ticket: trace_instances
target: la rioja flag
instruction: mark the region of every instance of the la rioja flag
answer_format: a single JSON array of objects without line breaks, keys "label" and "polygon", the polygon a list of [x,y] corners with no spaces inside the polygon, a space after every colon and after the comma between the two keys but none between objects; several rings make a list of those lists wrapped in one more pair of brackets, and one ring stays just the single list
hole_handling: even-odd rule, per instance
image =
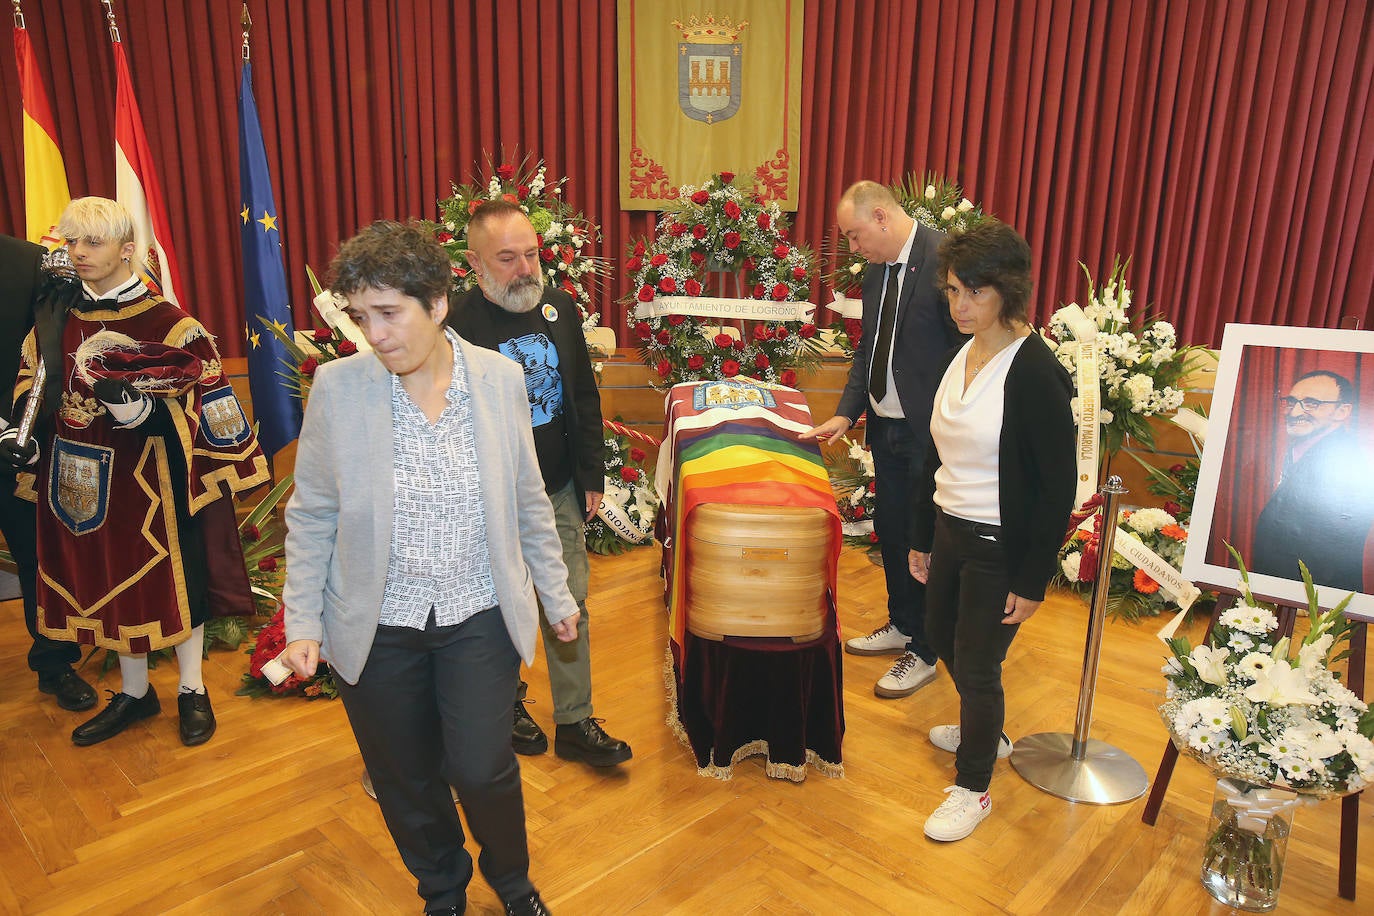
[{"label": "la rioja flag", "polygon": [[179,264],[172,249],[170,224],[165,199],[158,181],[142,120],[134,95],[131,77],[122,43],[117,40],[113,42],[117,79],[115,130],[116,146],[116,196],[132,213],[138,257],[146,258],[149,271],[166,299],[177,302],[177,292],[183,288]]}]

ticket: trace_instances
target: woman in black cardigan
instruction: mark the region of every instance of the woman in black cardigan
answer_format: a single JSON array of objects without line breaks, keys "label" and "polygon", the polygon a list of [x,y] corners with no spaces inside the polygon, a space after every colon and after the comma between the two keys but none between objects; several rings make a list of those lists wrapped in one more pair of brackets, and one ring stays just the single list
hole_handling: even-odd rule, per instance
[{"label": "woman in black cardigan", "polygon": [[1011,227],[990,219],[941,244],[939,272],[955,322],[972,340],[953,353],[935,398],[926,474],[915,498],[910,559],[911,575],[927,585],[927,638],[951,674],[961,698],[960,724],[938,726],[929,733],[933,745],[955,754],[957,780],[923,828],[930,838],[949,842],[967,837],[990,811],[989,784],[996,759],[1011,754],[1011,745],[1002,732],[1005,708],[1000,666],[1019,627],[1041,605],[1071,513],[1075,484],[1071,378],[1028,323],[1031,255],[1026,241]]}]

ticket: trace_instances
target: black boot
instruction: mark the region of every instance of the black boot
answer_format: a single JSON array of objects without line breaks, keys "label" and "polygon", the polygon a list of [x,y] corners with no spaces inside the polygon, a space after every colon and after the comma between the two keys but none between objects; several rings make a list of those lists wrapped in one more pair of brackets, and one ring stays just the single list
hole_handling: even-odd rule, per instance
[{"label": "black boot", "polygon": [[504,902],[504,911],[507,916],[551,916],[550,912],[536,891],[516,899]]},{"label": "black boot", "polygon": [[38,685],[40,692],[55,696],[58,704],[61,708],[70,711],[81,711],[92,708],[97,704],[97,692],[68,665],[57,671],[40,673],[38,677]]},{"label": "black boot", "polygon": [[180,739],[185,746],[196,746],[206,743],[214,735],[217,723],[208,696],[208,691],[194,692],[183,688],[178,694],[179,728]]},{"label": "black boot", "polygon": [[127,694],[110,691],[111,699],[105,709],[72,731],[72,742],[78,746],[90,746],[114,737],[133,723],[160,713],[160,703],[153,687],[149,685],[147,692],[142,698],[135,698]]},{"label": "black boot", "polygon": [[548,741],[546,734],[525,709],[525,704],[530,701],[526,699],[527,684],[521,680],[514,705],[514,716],[512,730],[512,743],[515,753],[523,755],[538,755],[547,751]]},{"label": "black boot", "polygon": [[584,762],[599,767],[616,765],[632,759],[632,751],[627,743],[609,736],[600,725],[601,720],[589,717],[575,723],[556,725],[555,740],[555,754],[562,758]]}]

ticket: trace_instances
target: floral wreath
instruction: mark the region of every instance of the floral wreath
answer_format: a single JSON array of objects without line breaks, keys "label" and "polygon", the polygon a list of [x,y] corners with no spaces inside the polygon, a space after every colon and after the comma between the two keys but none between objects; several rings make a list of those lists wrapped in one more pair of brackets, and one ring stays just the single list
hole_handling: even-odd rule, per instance
[{"label": "floral wreath", "polygon": [[576,305],[583,320],[584,329],[598,325],[599,314],[592,309],[592,294],[596,285],[611,272],[609,261],[586,253],[587,243],[601,240],[601,229],[563,199],[563,187],[568,180],[565,176],[549,183],[542,159],[530,168],[528,156],[517,165],[505,161],[493,168],[491,160],[487,162],[488,177],[485,183],[451,184],[452,195],[438,201],[440,220],[435,231],[436,239],[447,252],[453,264],[454,288],[459,291],[471,290],[476,284],[465,255],[467,250],[466,229],[473,213],[487,201],[504,200],[520,207],[528,216],[538,236],[546,284],[566,292]]},{"label": "floral wreath", "polygon": [[[890,186],[890,190],[903,210],[918,223],[941,232],[954,232],[963,231],[984,219],[986,215],[980,206],[965,198],[961,186],[934,172],[928,172],[922,177],[912,171],[901,181]],[[860,291],[867,261],[840,243],[835,254],[836,268],[826,279],[838,293],[846,295]],[[855,348],[858,344],[857,335],[851,335],[851,343]],[[845,326],[840,323],[836,330],[845,330]]]},{"label": "floral wreath", "polygon": [[[776,202],[764,203],[751,193],[733,186],[734,174],[721,171],[702,186],[683,185],[674,204],[660,216],[653,241],[637,240],[625,266],[633,274],[634,301],[645,304],[673,296],[702,296],[714,283],[717,295],[725,295],[723,275],[733,274],[734,298],[770,301],[801,301],[809,298],[816,262],[810,249],[792,244],[788,224]],[[683,382],[743,377],[795,387],[798,371],[820,360],[816,326],[808,321],[744,321],[738,338],[721,329],[709,338],[701,329],[716,322],[687,315],[673,314],[639,319],[631,325],[643,362],[657,373],[663,388]]]},{"label": "floral wreath", "polygon": [[846,545],[869,547],[880,542],[874,526],[876,507],[876,487],[872,453],[868,448],[842,436],[840,442],[846,449],[835,455],[830,464],[829,473],[841,519],[842,532]]},{"label": "floral wreath", "polygon": [[[1184,403],[1181,381],[1191,370],[1195,346],[1179,347],[1174,326],[1161,318],[1148,317],[1136,324],[1129,314],[1133,296],[1124,279],[1130,261],[1117,258],[1105,283],[1096,287],[1085,265],[1081,265],[1088,280],[1088,303],[1080,308],[1075,302],[1058,309],[1049,319],[1045,341],[1071,375],[1076,394],[1079,386],[1078,365],[1081,343],[1091,334],[1097,353],[1100,393],[1097,413],[1105,451],[1114,454],[1124,446],[1128,435],[1153,450],[1153,433],[1147,418],[1175,411]],[[1071,400],[1076,421],[1079,415],[1079,397]]]},{"label": "floral wreath", "polygon": [[651,472],[645,464],[647,453],[634,440],[647,444],[658,445],[655,439],[614,421],[603,420],[605,435],[604,463],[605,489],[602,508],[584,527],[588,550],[601,555],[618,555],[636,546],[645,546],[653,543],[652,533],[659,505]]}]

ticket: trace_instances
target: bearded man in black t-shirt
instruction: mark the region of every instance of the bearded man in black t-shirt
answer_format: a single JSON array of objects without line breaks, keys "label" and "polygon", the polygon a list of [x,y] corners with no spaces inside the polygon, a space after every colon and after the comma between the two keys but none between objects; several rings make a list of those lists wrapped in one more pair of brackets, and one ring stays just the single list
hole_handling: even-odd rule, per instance
[{"label": "bearded man in black t-shirt", "polygon": [[[499,352],[523,366],[536,451],[562,542],[569,587],[581,610],[576,641],[561,643],[541,620],[554,709],[556,755],[596,766],[614,766],[632,758],[630,745],[607,734],[593,715],[586,597],[589,568],[583,526],[598,510],[604,490],[603,438],[600,399],[577,310],[567,293],[544,286],[541,240],[521,207],[504,201],[491,201],[478,208],[467,226],[468,262],[479,287],[454,297],[447,321],[460,336],[471,343]],[[512,742],[517,753],[538,754],[547,750],[547,736],[526,711],[526,684],[521,682],[516,698]]]}]

